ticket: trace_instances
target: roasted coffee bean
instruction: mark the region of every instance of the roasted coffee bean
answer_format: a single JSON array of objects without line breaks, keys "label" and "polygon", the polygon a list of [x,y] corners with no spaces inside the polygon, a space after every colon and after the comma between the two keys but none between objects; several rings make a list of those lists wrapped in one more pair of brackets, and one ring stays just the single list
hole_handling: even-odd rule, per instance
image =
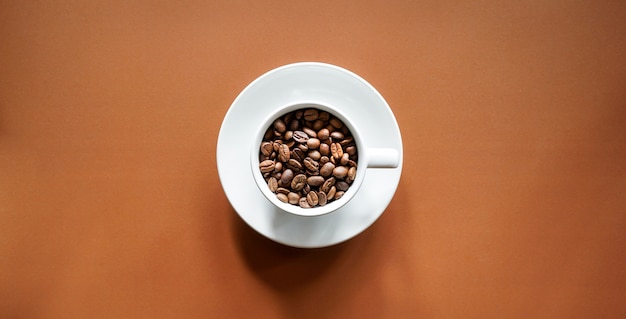
[{"label": "roasted coffee bean", "polygon": [[324,177],[326,177],[330,176],[335,168],[335,166],[333,163],[329,162],[328,162],[324,164],[323,165],[320,169],[320,175]]},{"label": "roasted coffee bean", "polygon": [[320,165],[323,165],[329,162],[330,160],[328,156],[322,156],[319,161]]},{"label": "roasted coffee bean", "polygon": [[308,152],[309,148],[308,147],[306,144],[302,144],[298,145],[298,148],[304,152],[302,153],[304,153]]},{"label": "roasted coffee bean", "polygon": [[343,155],[343,151],[341,145],[338,143],[332,143],[330,147],[330,150],[332,155],[335,159],[336,160],[340,159]]},{"label": "roasted coffee bean", "polygon": [[299,162],[303,161],[305,157],[304,155],[305,153],[299,148],[294,148],[291,153],[291,157],[298,161]]},{"label": "roasted coffee bean", "polygon": [[284,139],[287,141],[291,140],[293,137],[293,131],[289,130],[291,131],[286,131],[284,135]]},{"label": "roasted coffee bean", "polygon": [[294,192],[290,192],[287,196],[288,197],[288,201],[289,203],[294,205],[298,204],[298,203],[300,199],[300,195]]},{"label": "roasted coffee bean", "polygon": [[272,138],[274,135],[274,130],[270,128],[265,132],[264,136],[264,140],[268,140],[272,139]]},{"label": "roasted coffee bean", "polygon": [[329,177],[331,178],[326,179],[320,188],[320,190],[324,192],[328,195],[332,187],[334,187],[336,180],[334,177]]},{"label": "roasted coffee bean", "polygon": [[329,190],[330,191],[326,192],[327,196],[327,200],[329,201],[335,199],[336,189],[335,185],[334,187],[333,185]]},{"label": "roasted coffee bean", "polygon": [[309,173],[315,173],[319,171],[319,163],[311,158],[309,157],[307,157],[303,162],[305,167]]},{"label": "roasted coffee bean", "polygon": [[337,141],[345,139],[344,138],[344,134],[342,132],[338,131],[335,131],[331,133],[330,136],[331,137],[335,140]]},{"label": "roasted coffee bean", "polygon": [[307,184],[313,187],[317,187],[321,185],[325,182],[324,178],[321,176],[311,176],[307,178]]},{"label": "roasted coffee bean", "polygon": [[284,133],[286,130],[286,126],[284,122],[280,119],[276,119],[273,124],[275,130],[281,133]]},{"label": "roasted coffee bean", "polygon": [[321,155],[326,156],[330,155],[330,146],[327,144],[326,143],[322,143],[321,145],[320,143],[319,150]]},{"label": "roasted coffee bean", "polygon": [[289,159],[287,163],[287,166],[293,170],[296,171],[300,171],[302,168],[302,164],[298,161],[294,159]]},{"label": "roasted coffee bean", "polygon": [[293,179],[291,183],[291,189],[296,192],[302,190],[307,183],[307,179],[306,175],[302,174],[297,174]]},{"label": "roasted coffee bean", "polygon": [[289,147],[285,144],[281,144],[278,151],[278,160],[281,162],[287,162],[290,158],[290,151]]},{"label": "roasted coffee bean", "polygon": [[310,108],[312,109],[307,109],[305,110],[303,115],[305,120],[308,121],[314,121],[318,119],[319,115],[319,113],[317,109],[314,109]]},{"label": "roasted coffee bean", "polygon": [[268,173],[274,171],[275,166],[275,162],[272,160],[264,160],[266,161],[261,162],[259,166],[262,173]]},{"label": "roasted coffee bean", "polygon": [[338,166],[334,168],[332,174],[335,178],[341,179],[345,178],[348,174],[348,168],[344,166]]},{"label": "roasted coffee bean", "polygon": [[296,142],[301,143],[306,143],[309,138],[309,137],[305,132],[301,131],[294,131],[293,136],[293,138]]},{"label": "roasted coffee bean", "polygon": [[306,184],[301,191],[303,195],[307,195],[311,190],[310,185]]},{"label": "roasted coffee bean", "polygon": [[356,146],[352,145],[351,146],[347,146],[344,151],[348,153],[350,156],[354,156],[356,153]]},{"label": "roasted coffee bean", "polygon": [[321,206],[325,206],[327,203],[327,197],[325,193],[321,191],[319,191],[318,193],[317,191],[318,201],[318,205]]},{"label": "roasted coffee bean", "polygon": [[269,187],[272,192],[276,192],[276,191],[278,187],[278,182],[276,178],[272,177],[268,179],[268,185]]},{"label": "roasted coffee bean", "polygon": [[304,112],[304,110],[298,110],[297,112],[296,110],[294,117],[295,115],[295,118],[299,120],[303,118],[302,117]]},{"label": "roasted coffee bean", "polygon": [[346,192],[342,191],[337,191],[334,197],[335,200],[339,200],[344,194]]},{"label": "roasted coffee bean", "polygon": [[357,165],[356,161],[352,160],[349,160],[347,164],[350,167],[357,167]]},{"label": "roasted coffee bean", "polygon": [[329,120],[330,121],[330,125],[334,126],[333,127],[338,129],[343,127],[343,123],[338,119],[334,117]]},{"label": "roasted coffee bean", "polygon": [[275,165],[274,171],[277,172],[281,172],[283,168],[283,164],[280,162],[276,162]]},{"label": "roasted coffee bean", "polygon": [[292,119],[289,125],[289,129],[292,131],[295,131],[299,129],[300,127],[300,123],[297,119]]},{"label": "roasted coffee bean", "polygon": [[264,156],[268,156],[269,157],[274,150],[273,149],[273,143],[267,142],[263,142],[261,145],[261,152]]},{"label": "roasted coffee bean", "polygon": [[276,196],[281,202],[288,203],[288,197],[287,195],[282,193],[278,193]]},{"label": "roasted coffee bean", "polygon": [[343,165],[347,165],[347,164],[349,160],[349,155],[348,153],[344,153],[340,160],[339,161],[340,164]]},{"label": "roasted coffee bean", "polygon": [[329,129],[323,128],[318,131],[317,136],[319,140],[324,141],[328,139],[330,135]]},{"label": "roasted coffee bean", "polygon": [[313,160],[318,161],[321,159],[321,155],[319,151],[315,150],[311,151],[309,151],[308,156],[313,159]]},{"label": "roasted coffee bean", "polygon": [[311,138],[307,140],[307,145],[309,149],[318,149],[320,145],[320,140],[316,138]]},{"label": "roasted coffee bean", "polygon": [[299,206],[303,208],[311,208],[311,206],[309,205],[306,197],[301,197],[303,198],[300,198],[299,202]]},{"label": "roasted coffee bean", "polygon": [[306,126],[301,130],[306,133],[309,138],[315,138],[317,137],[317,133],[311,128]]},{"label": "roasted coffee bean", "polygon": [[347,175],[346,180],[348,183],[352,183],[356,177],[356,167],[350,167],[348,171],[348,177]]},{"label": "roasted coffee bean", "polygon": [[353,137],[346,137],[346,138],[340,141],[339,143],[344,147],[346,147],[354,143]]},{"label": "roasted coffee bean", "polygon": [[345,191],[349,188],[349,184],[347,182],[343,181],[338,181],[337,183],[336,181],[335,187],[336,187],[338,191]]},{"label": "roasted coffee bean", "polygon": [[318,131],[324,127],[326,125],[325,122],[319,119],[313,122],[312,127],[314,130]]},{"label": "roasted coffee bean", "polygon": [[286,187],[290,186],[293,179],[294,175],[293,171],[291,169],[287,169],[285,170],[284,170],[280,179],[280,183],[281,187]]},{"label": "roasted coffee bean", "polygon": [[319,111],[319,115],[318,119],[323,121],[325,122],[329,120],[330,118],[330,114],[328,112],[324,111],[320,112]]},{"label": "roasted coffee bean", "polygon": [[313,207],[318,205],[319,201],[317,193],[313,191],[312,191],[307,194],[307,201],[310,206]]},{"label": "roasted coffee bean", "polygon": [[287,194],[290,192],[289,189],[282,187],[278,187],[276,191],[276,193],[281,193],[286,195]]}]

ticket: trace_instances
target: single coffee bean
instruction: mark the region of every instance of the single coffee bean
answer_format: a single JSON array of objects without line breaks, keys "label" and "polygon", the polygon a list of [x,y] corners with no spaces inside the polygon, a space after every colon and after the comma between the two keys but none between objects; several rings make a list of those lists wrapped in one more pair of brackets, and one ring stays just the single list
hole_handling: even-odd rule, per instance
[{"label": "single coffee bean", "polygon": [[311,151],[309,151],[308,156],[313,159],[313,160],[318,161],[321,159],[321,155],[319,151],[315,150]]},{"label": "single coffee bean", "polygon": [[275,164],[275,168],[274,171],[278,173],[282,171],[283,167],[283,164],[280,162],[276,162]]},{"label": "single coffee bean", "polygon": [[287,195],[282,193],[279,193],[276,195],[279,200],[284,203],[288,203],[288,197]]},{"label": "single coffee bean", "polygon": [[334,177],[329,177],[331,178],[326,179],[320,188],[320,190],[324,192],[328,195],[329,195],[330,189],[334,187],[336,180]]},{"label": "single coffee bean", "polygon": [[330,146],[328,144],[322,143],[319,147],[320,154],[324,156],[328,156],[330,153]]},{"label": "single coffee bean", "polygon": [[320,140],[316,138],[311,138],[307,140],[307,145],[309,149],[318,149],[320,145]]},{"label": "single coffee bean", "polygon": [[300,171],[302,168],[302,164],[298,161],[294,159],[289,159],[287,163],[287,166],[293,170],[296,171]]},{"label": "single coffee bean", "polygon": [[289,203],[294,205],[298,204],[298,203],[300,199],[300,195],[294,192],[289,192],[291,193],[287,194],[288,200]]},{"label": "single coffee bean", "polygon": [[259,166],[262,173],[268,173],[274,171],[275,166],[275,162],[272,160],[264,160],[266,161],[261,162]]},{"label": "single coffee bean", "polygon": [[278,152],[282,144],[282,140],[275,140],[273,144],[273,151]]},{"label": "single coffee bean", "polygon": [[315,138],[317,137],[317,133],[311,128],[306,126],[301,130],[306,133],[309,138]]},{"label": "single coffee bean", "polygon": [[326,194],[327,194],[327,199],[328,201],[333,200],[335,199],[336,191],[336,187],[334,186],[332,186]]},{"label": "single coffee bean", "polygon": [[290,186],[293,179],[294,175],[293,171],[291,169],[287,169],[285,170],[284,170],[280,179],[280,183],[282,187],[286,187]]},{"label": "single coffee bean", "polygon": [[276,191],[276,193],[281,193],[286,195],[287,194],[290,192],[289,189],[282,187],[278,187]]},{"label": "single coffee bean", "polygon": [[291,140],[293,137],[293,131],[289,130],[291,131],[286,131],[284,135],[284,139],[287,141]]},{"label": "single coffee bean", "polygon": [[336,160],[340,159],[343,155],[343,151],[341,145],[338,143],[332,143],[330,147],[330,150],[332,155],[335,159]]},{"label": "single coffee bean", "polygon": [[308,152],[309,148],[308,147],[306,144],[302,144],[298,145],[298,148],[304,152],[302,153],[304,153]]},{"label": "single coffee bean", "polygon": [[265,156],[270,156],[273,151],[273,143],[267,142],[263,142],[261,145],[261,153]]},{"label": "single coffee bean", "polygon": [[323,165],[329,162],[330,160],[328,156],[322,156],[319,161],[320,165]]},{"label": "single coffee bean", "polygon": [[267,128],[269,129],[265,132],[264,136],[264,140],[269,140],[273,138],[274,134],[274,130],[271,128]]},{"label": "single coffee bean", "polygon": [[319,113],[319,120],[321,120],[325,122],[329,120],[330,118],[330,114],[328,112],[324,111],[320,112]]},{"label": "single coffee bean", "polygon": [[305,120],[308,121],[313,121],[318,119],[319,115],[319,113],[317,109],[309,109],[305,110],[303,115]]},{"label": "single coffee bean", "polygon": [[354,156],[356,153],[356,147],[354,145],[350,145],[352,146],[349,146],[345,148],[345,152],[347,152],[350,156]]},{"label": "single coffee bean", "polygon": [[325,206],[327,203],[327,197],[325,193],[321,191],[319,191],[318,193],[317,191],[318,201],[318,205],[321,206]]},{"label": "single coffee bean", "polygon": [[297,174],[293,179],[291,183],[291,189],[296,192],[302,190],[307,183],[307,179],[306,175],[302,174]]},{"label": "single coffee bean", "polygon": [[309,137],[305,132],[301,131],[294,131],[293,136],[293,138],[296,142],[301,143],[306,143],[309,138]]},{"label": "single coffee bean", "polygon": [[330,138],[331,137],[335,140],[339,141],[344,139],[344,135],[343,133],[339,131],[335,131],[330,134]]},{"label": "single coffee bean", "polygon": [[323,165],[320,169],[320,175],[324,177],[326,177],[330,176],[335,168],[335,166],[333,163],[329,162],[328,162],[324,164]]},{"label": "single coffee bean", "polygon": [[349,188],[349,184],[347,182],[343,181],[338,181],[337,183],[336,181],[335,187],[336,187],[338,191],[345,191]]},{"label": "single coffee bean", "polygon": [[300,127],[300,122],[298,120],[294,119],[290,121],[289,128],[291,131],[295,131],[299,129]]},{"label": "single coffee bean", "polygon": [[339,142],[342,146],[347,147],[347,146],[352,144],[354,141],[353,137],[349,136],[351,137],[347,137]]},{"label": "single coffee bean", "polygon": [[350,167],[348,171],[348,176],[346,178],[346,182],[347,182],[351,184],[354,180],[356,177],[356,167]]},{"label": "single coffee bean", "polygon": [[275,130],[281,133],[284,133],[286,130],[286,126],[284,122],[280,119],[276,119],[273,124]]},{"label": "single coffee bean", "polygon": [[347,164],[349,160],[349,155],[348,153],[344,153],[340,160],[339,161],[340,164],[343,165],[347,165]]},{"label": "single coffee bean", "polygon": [[284,144],[287,145],[290,149],[294,146],[296,142],[293,140],[290,140]]},{"label": "single coffee bean", "polygon": [[321,185],[325,182],[324,178],[321,176],[311,176],[307,178],[307,184],[313,187],[317,187]]},{"label": "single coffee bean", "polygon": [[272,177],[270,179],[269,177],[268,184],[269,188],[272,192],[276,192],[276,191],[278,187],[278,182],[276,178]]},{"label": "single coffee bean", "polygon": [[278,152],[278,160],[281,162],[287,162],[290,158],[290,151],[289,147],[285,144],[281,144],[279,149]]},{"label": "single coffee bean", "polygon": [[312,127],[314,130],[318,131],[323,128],[326,124],[325,122],[319,119],[313,122]]},{"label": "single coffee bean", "polygon": [[344,194],[346,192],[342,191],[337,191],[334,197],[335,200],[339,200]]},{"label": "single coffee bean", "polygon": [[357,167],[357,163],[353,160],[349,160],[347,164],[350,167]]},{"label": "single coffee bean", "polygon": [[330,122],[330,123],[333,127],[338,129],[343,127],[343,123],[338,119],[334,117],[333,117],[329,120]]},{"label": "single coffee bean", "polygon": [[302,118],[304,112],[303,110],[299,110],[295,112],[295,118],[299,120]]},{"label": "single coffee bean", "polygon": [[319,201],[317,193],[313,191],[312,191],[307,194],[307,201],[310,206],[313,207],[318,205]]},{"label": "single coffee bean", "polygon": [[319,171],[319,163],[311,158],[309,157],[308,157],[303,161],[305,168],[306,166],[307,171],[311,173],[315,173]]},{"label": "single coffee bean", "polygon": [[301,197],[303,198],[300,198],[299,202],[299,206],[303,208],[311,208],[311,206],[309,205],[306,197]]},{"label": "single coffee bean", "polygon": [[311,190],[310,185],[306,184],[301,191],[303,195],[307,195]]},{"label": "single coffee bean", "polygon": [[344,166],[338,166],[334,168],[332,174],[335,178],[341,179],[345,178],[348,174],[348,168]]},{"label": "single coffee bean", "polygon": [[303,161],[305,157],[304,153],[300,148],[296,148],[292,150],[291,155],[292,158],[299,162]]},{"label": "single coffee bean", "polygon": [[324,141],[328,139],[330,135],[329,129],[323,128],[318,131],[317,136],[319,140]]}]

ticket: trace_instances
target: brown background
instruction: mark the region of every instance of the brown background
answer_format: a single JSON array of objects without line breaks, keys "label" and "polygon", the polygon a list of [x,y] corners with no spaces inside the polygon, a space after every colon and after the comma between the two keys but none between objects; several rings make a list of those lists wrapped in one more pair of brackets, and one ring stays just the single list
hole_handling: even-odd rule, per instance
[{"label": "brown background", "polygon": [[[0,318],[625,318],[626,306],[626,4],[622,1],[253,1],[0,1]],[[404,138],[405,165],[398,191],[388,209],[372,227],[347,243],[323,249],[305,250],[281,246],[260,236],[241,221],[227,201],[218,180],[215,153],[218,130],[230,103],[251,80],[274,67],[297,61],[320,61],[340,65],[364,77],[383,94],[396,115]]]}]

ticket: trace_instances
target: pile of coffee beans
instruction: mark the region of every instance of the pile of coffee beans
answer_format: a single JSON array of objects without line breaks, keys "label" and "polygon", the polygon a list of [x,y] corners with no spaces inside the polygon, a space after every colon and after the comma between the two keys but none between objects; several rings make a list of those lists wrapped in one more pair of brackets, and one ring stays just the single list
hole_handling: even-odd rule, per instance
[{"label": "pile of coffee beans", "polygon": [[306,208],[321,206],[341,198],[353,182],[356,176],[358,157],[356,145],[354,138],[349,130],[342,121],[326,112],[315,108],[305,108],[288,113],[275,120],[265,133],[260,146],[259,158],[260,162],[259,168],[270,190],[274,193],[280,201]]}]

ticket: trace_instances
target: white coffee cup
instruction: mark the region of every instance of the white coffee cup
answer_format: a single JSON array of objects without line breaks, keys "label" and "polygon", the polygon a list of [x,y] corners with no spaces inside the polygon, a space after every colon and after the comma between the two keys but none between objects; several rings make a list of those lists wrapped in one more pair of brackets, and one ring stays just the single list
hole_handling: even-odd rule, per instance
[{"label": "white coffee cup", "polygon": [[[391,148],[366,148],[359,133],[365,128],[358,127],[358,123],[351,121],[338,109],[330,105],[315,101],[300,101],[279,107],[263,121],[256,130],[258,132],[250,151],[250,164],[254,178],[259,189],[272,204],[281,210],[291,214],[302,216],[319,216],[336,211],[350,201],[358,191],[369,169],[397,168],[401,160],[398,150]],[[330,202],[326,205],[309,208],[303,208],[297,205],[282,202],[277,198],[276,194],[271,191],[260,170],[259,151],[265,133],[275,120],[288,113],[298,110],[312,108],[327,112],[342,121],[349,129],[355,141],[358,154],[356,176],[349,188],[341,198]]]}]

